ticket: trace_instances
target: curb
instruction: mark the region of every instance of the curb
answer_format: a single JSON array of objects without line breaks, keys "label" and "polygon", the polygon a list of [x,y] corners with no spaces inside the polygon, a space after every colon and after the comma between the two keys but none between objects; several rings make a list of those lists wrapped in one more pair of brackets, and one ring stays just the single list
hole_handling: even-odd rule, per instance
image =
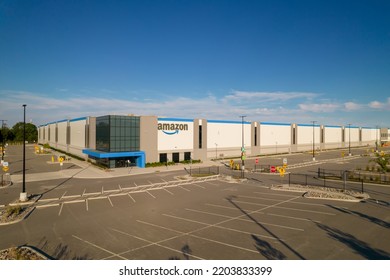
[{"label": "curb", "polygon": [[12,221],[6,222],[1,222],[0,220],[0,226],[15,224],[28,218],[28,217],[35,209],[35,207],[30,207],[26,209],[24,214],[20,217]]}]

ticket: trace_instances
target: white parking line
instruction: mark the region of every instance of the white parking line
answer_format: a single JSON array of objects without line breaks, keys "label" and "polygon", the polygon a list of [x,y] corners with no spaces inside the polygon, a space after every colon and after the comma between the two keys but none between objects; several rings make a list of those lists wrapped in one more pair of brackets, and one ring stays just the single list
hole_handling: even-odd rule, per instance
[{"label": "white parking line", "polygon": [[263,214],[273,216],[285,218],[298,220],[310,222],[312,223],[313,222],[321,223],[321,221],[308,219],[309,218],[302,218],[289,216],[276,214],[270,213],[265,213]]},{"label": "white parking line", "polygon": [[42,208],[46,208],[55,206],[59,206],[61,204],[58,203],[53,204],[41,205],[36,206],[37,209]]},{"label": "white parking line", "polygon": [[[213,227],[240,233],[254,235],[259,236],[263,238],[275,240],[277,240],[276,238],[265,235],[258,234],[256,233],[239,230],[234,229],[222,226],[217,225],[223,223],[221,222],[217,223],[219,224],[211,224],[198,221],[190,219],[180,217],[168,214],[163,214],[163,216],[165,216],[176,219],[181,220],[188,221],[188,222],[200,224],[206,226],[206,228],[209,227]],[[229,218],[228,222],[229,221],[232,220],[236,220],[236,218],[234,216],[233,218]]]},{"label": "white parking line", "polygon": [[[319,211],[300,209],[288,207],[279,206],[275,205],[269,205],[265,204],[248,202],[235,200],[236,203],[240,203],[254,205],[262,206],[266,206],[266,208],[277,208],[289,210],[307,212],[314,213],[318,214],[329,215],[333,216],[337,214],[326,212]],[[282,201],[282,203],[286,203],[289,201]]]},{"label": "white parking line", "polygon": [[164,190],[172,195],[173,195],[175,194],[171,192],[165,188],[162,189]]},{"label": "white parking line", "polygon": [[88,199],[85,200],[86,204],[86,211],[89,211],[88,203]]},{"label": "white parking line", "polygon": [[[190,236],[195,238],[222,245],[246,251],[258,254],[259,252],[256,250],[254,250],[242,247],[227,243],[216,240],[211,239],[199,236],[192,234],[193,232],[200,231],[198,228],[197,230],[187,233],[178,231],[164,227],[150,223],[137,220],[137,222],[142,222],[140,223],[148,224],[151,226],[157,227],[159,228],[168,230],[181,234],[181,235],[174,237],[177,238],[183,236]],[[262,236],[264,238],[271,238],[271,237],[266,236]],[[255,234],[256,236],[260,236],[262,235]],[[204,229],[203,227],[201,230]],[[272,239],[276,239],[274,238],[272,238]]]},{"label": "white parking line", "polygon": [[83,196],[96,195],[101,195],[101,192],[96,192],[92,193],[84,193]]},{"label": "white parking line", "polygon": [[[194,212],[199,213],[215,216],[226,218],[235,218],[230,216],[215,213],[193,209],[186,208],[185,210]],[[304,231],[304,229],[286,226],[275,224],[260,222],[263,226],[264,225],[272,226],[276,227],[293,230],[298,231]],[[236,220],[253,223],[253,221],[243,218],[239,218]],[[256,212],[256,214],[263,214],[265,213]]]},{"label": "white parking line", "polygon": [[219,186],[219,184],[211,183],[208,181],[204,181],[204,183],[215,186]]},{"label": "white parking line", "polygon": [[58,216],[60,216],[63,208],[64,203],[61,203],[61,206],[59,211]]},{"label": "white parking line", "polygon": [[66,201],[62,203],[64,204],[71,204],[85,202],[84,198],[83,200],[78,200]]},{"label": "white parking line", "polygon": [[107,199],[106,198],[108,197],[106,196],[100,196],[96,197],[92,197],[88,198],[90,200]]},{"label": "white parking line", "polygon": [[109,196],[107,196],[107,198],[110,203],[113,208],[114,206]]},{"label": "white parking line", "polygon": [[63,195],[62,195],[60,199],[64,199],[63,198],[67,192],[66,190]]},{"label": "white parking line", "polygon": [[150,192],[146,190],[146,194],[147,192],[151,197],[156,198],[155,196],[150,193]]},{"label": "white parking line", "polygon": [[116,194],[111,194],[107,196],[111,197],[124,196],[128,193],[114,193]]},{"label": "white parking line", "polygon": [[194,183],[191,185],[193,185],[200,188],[205,189],[207,188],[200,185]]},{"label": "white parking line", "polygon": [[134,203],[136,202],[132,196],[131,196],[129,192],[128,195],[130,198],[130,200],[131,198]]},{"label": "white parking line", "polygon": [[[139,247],[123,252],[119,253],[122,254],[124,254],[136,251],[142,249],[152,246],[157,246],[174,252],[182,254],[183,252],[180,250],[178,250],[159,244],[173,239],[175,239],[181,236],[177,236],[173,237],[157,242],[153,242],[143,238],[115,229],[112,228],[110,229],[121,234],[137,239],[147,243],[149,244]],[[189,254],[187,255],[200,260],[204,260],[204,259],[199,257],[192,254]]]},{"label": "white parking line", "polygon": [[104,248],[92,243],[77,236],[73,235],[72,236],[80,241],[81,241],[87,244],[99,249],[108,253],[112,255],[110,256],[115,256],[122,259],[127,260],[127,259],[115,253]]},{"label": "white parking line", "polygon": [[42,202],[55,201],[61,199],[59,198],[47,198],[45,199],[41,199],[38,201]]},{"label": "white parking line", "polygon": [[291,197],[296,197],[296,195],[279,194],[268,193],[262,192],[253,192],[256,194],[266,195],[275,196]]},{"label": "white parking line", "polygon": [[[283,200],[277,199],[265,198],[249,196],[242,196],[240,195],[236,197],[239,198],[247,198],[259,200],[277,201],[281,201]],[[298,204],[314,206],[325,207],[329,207],[323,204],[310,203],[304,202],[297,202],[293,201],[288,203]]]},{"label": "white parking line", "polygon": [[188,191],[186,192],[190,192],[191,191],[179,185],[180,189],[181,187],[182,189]]},{"label": "white parking line", "polygon": [[61,197],[64,199],[73,198],[81,197],[81,195],[70,195],[69,196],[65,196]]}]

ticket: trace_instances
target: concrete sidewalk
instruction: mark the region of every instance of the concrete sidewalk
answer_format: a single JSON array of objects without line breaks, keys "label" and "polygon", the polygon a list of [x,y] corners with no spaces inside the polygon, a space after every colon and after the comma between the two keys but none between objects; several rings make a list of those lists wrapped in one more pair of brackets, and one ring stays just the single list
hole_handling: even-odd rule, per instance
[{"label": "concrete sidewalk", "polygon": [[[149,174],[165,172],[179,171],[185,169],[196,169],[204,167],[217,166],[221,166],[222,164],[218,162],[208,161],[202,163],[192,164],[179,164],[167,166],[142,168],[135,167],[108,169],[101,169],[89,163],[74,159],[72,159],[72,163],[80,167],[80,168],[67,169],[54,172],[44,172],[40,173],[26,174],[26,182],[29,182],[67,178],[91,179],[108,178],[131,176],[145,174]],[[16,175],[12,175],[11,179],[13,183],[21,183],[23,179],[21,174]]]}]

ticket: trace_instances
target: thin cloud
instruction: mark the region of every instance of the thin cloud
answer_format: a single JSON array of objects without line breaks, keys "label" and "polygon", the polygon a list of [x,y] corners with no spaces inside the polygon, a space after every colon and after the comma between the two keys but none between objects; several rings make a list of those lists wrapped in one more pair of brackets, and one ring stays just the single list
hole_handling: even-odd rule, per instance
[{"label": "thin cloud", "polygon": [[316,93],[300,92],[261,92],[239,91],[233,91],[233,93],[225,97],[226,100],[231,101],[251,101],[268,102],[266,101],[274,102],[278,101],[279,102],[285,102],[294,99],[312,99],[320,95]]},{"label": "thin cloud", "polygon": [[373,101],[369,103],[369,107],[373,109],[382,109],[384,106],[385,105],[380,102],[376,101]]},{"label": "thin cloud", "polygon": [[[32,119],[35,124],[40,125],[49,122],[67,118],[73,118],[85,116],[97,116],[111,114],[125,115],[129,114],[140,115],[151,115],[182,118],[200,118],[211,119],[238,120],[240,115],[246,115],[248,121],[273,122],[285,122],[289,123],[309,121],[315,116],[318,121],[322,120],[325,124],[337,124],[343,116],[350,122],[361,123],[361,112],[367,112],[375,110],[384,112],[390,108],[390,98],[385,102],[373,101],[367,104],[360,104],[352,101],[343,103],[335,101],[321,100],[315,103],[310,101],[319,94],[312,93],[286,92],[252,92],[236,91],[220,98],[210,93],[202,98],[182,97],[165,95],[163,99],[154,98],[136,99],[132,97],[127,98],[87,97],[83,96],[55,97],[30,92],[0,91],[2,97],[0,101],[1,115],[5,117],[10,125],[22,120],[23,115],[22,104],[27,104],[27,119]],[[236,102],[240,98],[246,102]],[[293,101],[304,101],[299,103]],[[261,100],[266,102],[256,102]]]},{"label": "thin cloud", "polygon": [[299,108],[304,111],[319,113],[331,113],[341,108],[340,104],[334,103],[328,103],[316,104],[310,103],[312,104],[299,104]]},{"label": "thin cloud", "polygon": [[353,102],[348,102],[344,103],[344,106],[345,110],[350,111],[354,111],[359,110],[363,108],[363,105]]}]

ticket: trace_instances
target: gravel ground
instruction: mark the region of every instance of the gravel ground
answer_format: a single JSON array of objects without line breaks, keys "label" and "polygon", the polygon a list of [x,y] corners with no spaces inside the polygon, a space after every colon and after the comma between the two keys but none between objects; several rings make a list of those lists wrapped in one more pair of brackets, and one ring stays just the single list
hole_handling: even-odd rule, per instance
[{"label": "gravel ground", "polygon": [[0,260],[44,260],[44,258],[33,250],[27,247],[14,247],[0,251]]},{"label": "gravel ground", "polygon": [[295,191],[304,193],[303,196],[307,198],[333,199],[337,200],[354,201],[359,201],[370,198],[368,194],[353,191],[330,188],[311,186],[294,185],[290,185],[284,184],[285,185],[280,185],[272,187],[272,189],[276,190]]}]

